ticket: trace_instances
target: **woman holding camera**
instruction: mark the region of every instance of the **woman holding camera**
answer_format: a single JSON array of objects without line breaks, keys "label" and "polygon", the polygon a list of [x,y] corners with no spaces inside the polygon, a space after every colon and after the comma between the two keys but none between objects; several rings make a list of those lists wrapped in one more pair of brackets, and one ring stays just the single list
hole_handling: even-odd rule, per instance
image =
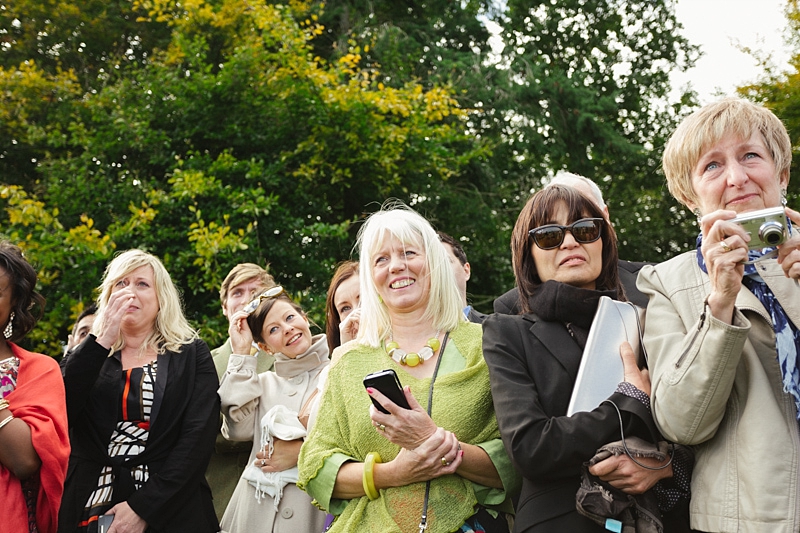
[{"label": "woman holding camera", "polygon": [[[736,217],[755,218],[746,225],[759,227],[771,221],[786,225],[783,212],[796,224],[800,224],[800,214],[785,207],[792,147],[784,124],[768,109],[735,97],[707,105],[684,120],[667,143],[662,161],[670,192],[699,216],[700,230],[696,249],[661,264],[642,268],[637,286],[650,297],[644,337],[651,372],[653,413],[662,434],[677,442],[694,445],[696,463],[692,483],[691,525],[701,531],[767,531],[794,532],[800,529],[798,406],[800,402],[800,372],[797,359],[800,348],[800,287],[800,237],[796,229],[775,249],[753,232],[749,234]],[[770,214],[756,212],[774,207]]]},{"label": "woman holding camera", "polygon": [[[361,318],[356,339],[341,348],[347,351],[332,365],[315,424],[300,453],[298,485],[312,495],[318,504],[337,516],[329,532],[373,531],[415,533],[424,528],[430,533],[465,531],[508,532],[505,512],[511,511],[509,496],[518,482],[501,442],[492,404],[488,373],[481,349],[481,327],[466,321],[447,252],[430,224],[417,213],[404,206],[372,213],[359,232]],[[402,394],[412,409],[406,409],[389,400],[377,387],[364,389],[364,376],[385,369],[395,370],[403,387]],[[371,405],[370,396],[389,412],[384,414]]]}]

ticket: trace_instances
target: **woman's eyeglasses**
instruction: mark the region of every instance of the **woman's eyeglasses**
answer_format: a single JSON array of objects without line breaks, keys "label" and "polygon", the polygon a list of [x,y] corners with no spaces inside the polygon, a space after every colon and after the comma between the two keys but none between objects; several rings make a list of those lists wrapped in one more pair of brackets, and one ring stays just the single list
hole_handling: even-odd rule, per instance
[{"label": "woman's eyeglasses", "polygon": [[576,221],[570,225],[566,226],[555,224],[544,225],[530,230],[528,234],[532,236],[535,243],[540,249],[547,250],[559,247],[563,243],[567,230],[571,233],[575,241],[582,244],[590,243],[599,239],[601,235],[602,226],[605,221],[601,218],[585,218]]},{"label": "woman's eyeglasses", "polygon": [[268,289],[261,294],[256,298],[247,304],[242,310],[248,315],[254,312],[258,307],[263,300],[271,298],[276,298],[285,293],[285,292],[282,286],[275,286]]}]

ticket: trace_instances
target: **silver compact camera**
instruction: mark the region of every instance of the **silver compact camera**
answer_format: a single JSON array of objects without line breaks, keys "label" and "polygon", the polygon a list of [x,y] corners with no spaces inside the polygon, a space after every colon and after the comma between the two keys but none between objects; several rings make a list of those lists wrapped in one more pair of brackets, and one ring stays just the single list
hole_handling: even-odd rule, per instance
[{"label": "silver compact camera", "polygon": [[769,247],[774,247],[783,243],[788,237],[788,223],[783,207],[774,207],[750,212],[740,215],[731,221],[738,224],[750,235],[751,239],[748,244],[748,249],[759,249]]}]

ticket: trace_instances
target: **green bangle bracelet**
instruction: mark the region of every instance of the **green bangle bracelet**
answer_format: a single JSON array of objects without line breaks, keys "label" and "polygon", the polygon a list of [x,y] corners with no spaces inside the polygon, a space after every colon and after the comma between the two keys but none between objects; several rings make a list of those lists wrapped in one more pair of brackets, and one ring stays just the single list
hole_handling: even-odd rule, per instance
[{"label": "green bangle bracelet", "polygon": [[380,455],[376,452],[371,452],[365,457],[362,481],[363,487],[366,495],[370,500],[374,500],[380,497],[380,495],[374,484],[374,467],[375,463],[381,463],[382,461]]}]

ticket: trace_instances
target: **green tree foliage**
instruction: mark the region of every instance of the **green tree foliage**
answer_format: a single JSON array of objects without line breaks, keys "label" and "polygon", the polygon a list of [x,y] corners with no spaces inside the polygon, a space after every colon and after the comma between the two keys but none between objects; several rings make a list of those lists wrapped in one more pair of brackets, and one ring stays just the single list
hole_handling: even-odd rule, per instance
[{"label": "green tree foliage", "polygon": [[790,182],[788,193],[789,205],[795,207],[800,205],[800,189],[796,178],[800,175],[800,124],[800,0],[787,0],[785,10],[787,21],[787,42],[794,50],[787,66],[776,65],[770,56],[754,50],[747,50],[755,56],[764,72],[762,79],[755,83],[738,88],[739,93],[743,96],[763,104],[774,112],[785,124],[789,133],[793,149],[793,159],[790,175],[795,177]]},{"label": "green tree foliage", "polygon": [[680,35],[673,0],[447,1],[410,2],[346,0],[253,3],[240,0],[134,0],[130,2],[0,1],[0,176],[1,234],[23,246],[42,273],[42,290],[49,299],[47,315],[34,337],[35,347],[53,353],[115,251],[138,246],[161,256],[184,294],[188,314],[212,346],[222,340],[226,327],[218,306],[217,289],[226,272],[237,262],[270,263],[274,275],[312,311],[312,318],[322,325],[322,299],[334,264],[350,255],[359,220],[389,196],[405,200],[443,230],[462,240],[473,267],[470,287],[473,303],[488,312],[493,298],[513,285],[508,247],[510,230],[526,197],[560,169],[582,173],[598,181],[607,197],[620,238],[623,258],[650,260],[665,259],[690,243],[694,222],[670,199],[657,168],[661,146],[680,116],[694,104],[690,94],[669,103],[669,71],[688,67],[697,53]]},{"label": "green tree foliage", "polygon": [[591,177],[601,185],[620,237],[620,252],[623,257],[642,260],[662,260],[672,255],[690,241],[686,234],[685,215],[666,192],[662,177],[658,171],[660,150],[684,109],[679,104],[667,105],[670,71],[690,67],[696,52],[680,34],[673,1],[570,0],[555,2],[510,0],[503,25],[509,66],[515,77],[512,94],[514,105],[506,111],[522,123],[514,133],[514,143],[535,179],[553,169],[564,169]]},{"label": "green tree foliage", "polygon": [[[354,222],[372,201],[424,189],[427,181],[443,182],[482,151],[464,135],[464,114],[445,86],[426,88],[412,81],[393,88],[379,82],[377,69],[362,67],[358,45],[331,62],[313,56],[309,41],[322,31],[308,5],[253,7],[241,2],[226,1],[215,4],[194,1],[176,11],[172,3],[146,3],[144,24],[162,23],[172,29],[168,47],[148,53],[146,61],[127,65],[96,88],[85,92],[72,70],[49,73],[34,63],[0,72],[10,95],[2,112],[13,114],[14,143],[3,147],[4,160],[21,144],[25,154],[43,154],[24,162],[33,168],[27,183],[37,196],[10,186],[4,199],[8,224],[3,223],[3,235],[23,245],[42,273],[42,288],[50,301],[37,348],[56,354],[57,341],[97,282],[114,249],[143,248],[161,256],[183,293],[189,315],[212,345],[221,341],[227,328],[218,307],[217,290],[228,270],[239,261],[270,262],[278,280],[309,306],[320,324],[321,302],[333,265],[351,252]],[[63,93],[46,113],[34,114],[44,93],[51,95],[59,88]],[[29,201],[48,217],[21,217]],[[86,278],[75,281],[63,268],[70,263]],[[89,243],[72,241],[92,237]]]},{"label": "green tree foliage", "polygon": [[[381,66],[384,83],[399,83],[412,76],[429,85],[450,83],[461,106],[469,110],[469,131],[491,149],[483,157],[473,160],[445,187],[469,206],[470,217],[459,217],[458,213],[442,215],[443,205],[431,210],[444,229],[463,239],[469,258],[476,263],[471,289],[477,302],[486,302],[513,283],[507,254],[509,230],[526,198],[560,169],[580,173],[597,181],[606,197],[621,240],[622,257],[655,261],[665,259],[690,246],[696,229],[693,217],[669,196],[658,168],[660,149],[678,121],[695,103],[691,92],[669,103],[669,73],[690,67],[699,52],[680,35],[680,24],[676,21],[673,0],[566,0],[555,2],[536,0],[511,0],[501,3],[476,0],[461,2],[363,2],[356,0],[336,0],[326,3],[326,32],[315,40],[321,50],[341,49],[347,37],[371,41],[368,61]],[[496,24],[495,47],[490,46],[488,22]]]}]

